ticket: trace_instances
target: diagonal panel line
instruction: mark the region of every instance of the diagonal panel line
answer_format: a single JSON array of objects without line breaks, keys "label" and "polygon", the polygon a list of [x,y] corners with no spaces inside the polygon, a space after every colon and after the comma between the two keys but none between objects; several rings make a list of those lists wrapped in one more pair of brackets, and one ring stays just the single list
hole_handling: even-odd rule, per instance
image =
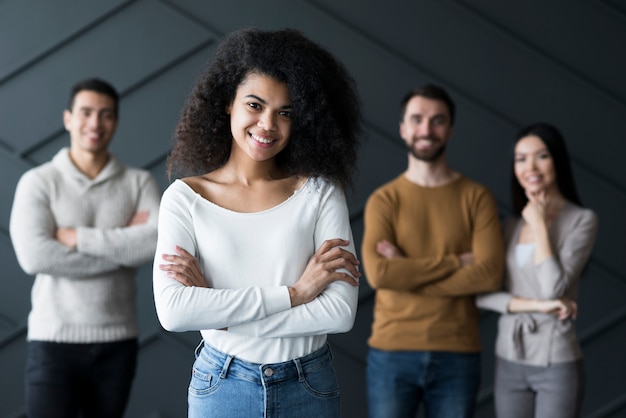
[{"label": "diagonal panel line", "polygon": [[492,19],[483,13],[476,7],[471,5],[465,0],[447,0],[459,6],[487,25],[506,36],[511,41],[526,49],[531,53],[554,65],[574,78],[602,94],[604,96],[622,107],[626,107],[626,99],[599,84],[590,77],[578,71],[570,65],[563,61],[556,58],[537,45],[513,32],[508,28]]},{"label": "diagonal panel line", "polygon": [[[457,92],[458,96],[473,104],[477,108],[501,120],[515,129],[519,129],[522,124],[495,108],[490,106],[467,93],[464,89],[435,74],[431,71],[408,57],[400,51],[372,36],[357,26],[320,4],[315,0],[303,0],[311,5],[368,41],[386,51],[401,61],[406,63],[434,80],[439,80],[444,84],[449,86]],[[575,157],[571,157],[573,165],[581,169],[600,182],[615,190],[619,194],[626,196],[626,186],[621,185],[618,181],[612,179]],[[613,95],[615,100],[622,105],[626,105],[618,98]],[[456,0],[447,0],[450,1],[458,1]]]},{"label": "diagonal panel line", "polygon": [[[213,39],[209,39],[189,50],[152,72],[147,75],[120,92],[120,99],[122,99],[165,73],[175,67],[179,64],[216,41]],[[33,146],[25,149],[20,153],[20,157],[33,166],[37,164],[33,159],[29,158],[29,155],[41,148],[45,146],[50,142],[54,140],[66,130],[63,128],[59,128],[35,143]]]},{"label": "diagonal panel line", "polygon": [[92,21],[72,34],[66,37],[57,43],[24,63],[0,79],[0,86],[24,71],[34,66],[48,57],[51,56],[69,44],[102,23],[137,1],[138,0],[128,0],[128,1],[120,5]]}]

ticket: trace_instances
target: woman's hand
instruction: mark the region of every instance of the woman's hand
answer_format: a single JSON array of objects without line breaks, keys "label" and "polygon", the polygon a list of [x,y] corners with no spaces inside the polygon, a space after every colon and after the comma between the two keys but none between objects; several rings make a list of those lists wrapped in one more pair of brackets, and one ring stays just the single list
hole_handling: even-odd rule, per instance
[{"label": "woman's hand", "polygon": [[560,320],[564,320],[569,318],[576,319],[578,311],[577,303],[573,300],[568,298],[563,298],[559,299],[542,301],[537,301],[537,310],[540,312],[552,314],[556,315]]},{"label": "woman's hand", "polygon": [[577,303],[572,299],[565,297],[559,299],[547,300],[540,300],[516,297],[513,297],[510,301],[508,307],[508,312],[539,312],[556,315],[561,321],[569,318],[576,319],[578,311]]},{"label": "woman's hand", "polygon": [[160,270],[165,271],[168,277],[173,279],[186,286],[205,287],[209,287],[201,271],[199,263],[196,258],[181,247],[175,246],[174,250],[176,254],[163,254],[161,258],[169,263],[159,265]]},{"label": "woman's hand", "polygon": [[[352,253],[341,248],[349,244],[349,241],[341,239],[326,240],[311,258],[302,275],[296,283],[289,287],[292,307],[309,302],[316,298],[330,283],[337,281],[343,281],[354,286],[359,284],[358,278],[362,275],[356,268],[360,263]],[[349,273],[337,272],[341,269],[345,269]]]},{"label": "woman's hand", "polygon": [[528,199],[527,203],[523,209],[521,214],[524,220],[533,228],[537,227],[539,225],[547,223],[547,208],[549,204],[548,200],[546,196],[546,192],[543,190],[535,193],[525,192]]}]

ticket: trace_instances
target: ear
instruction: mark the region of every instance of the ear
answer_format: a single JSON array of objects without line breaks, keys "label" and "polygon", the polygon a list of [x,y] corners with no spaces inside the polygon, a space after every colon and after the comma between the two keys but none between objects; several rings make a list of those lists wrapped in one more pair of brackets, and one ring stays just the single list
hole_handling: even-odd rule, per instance
[{"label": "ear", "polygon": [[230,115],[232,107],[232,103],[230,104],[226,107],[226,114]]},{"label": "ear", "polygon": [[400,121],[399,126],[399,131],[400,137],[404,139],[405,135],[405,125],[403,121]]},{"label": "ear", "polygon": [[65,129],[68,131],[70,130],[70,124],[72,115],[70,111],[66,109],[63,113],[63,120]]}]

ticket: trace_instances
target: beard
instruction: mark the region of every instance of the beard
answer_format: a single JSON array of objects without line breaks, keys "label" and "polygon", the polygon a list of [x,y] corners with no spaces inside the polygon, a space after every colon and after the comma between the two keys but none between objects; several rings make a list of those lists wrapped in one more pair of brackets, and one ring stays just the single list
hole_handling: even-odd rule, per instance
[{"label": "beard", "polygon": [[[425,150],[416,148],[415,144],[418,140],[414,140],[411,144],[407,144],[407,149],[410,154],[415,158],[422,161],[427,162],[431,162],[435,161],[440,158],[443,154],[446,148],[446,143],[441,144],[437,147],[430,148]],[[428,139],[436,143],[442,143],[436,138],[430,137],[420,138],[423,139]]]}]

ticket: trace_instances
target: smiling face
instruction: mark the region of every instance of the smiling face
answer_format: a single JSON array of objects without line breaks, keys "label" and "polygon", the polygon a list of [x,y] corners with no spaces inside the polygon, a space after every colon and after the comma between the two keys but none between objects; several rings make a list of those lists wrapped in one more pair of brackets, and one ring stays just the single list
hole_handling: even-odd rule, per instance
[{"label": "smiling face", "polygon": [[431,162],[438,160],[443,155],[448,140],[451,134],[452,129],[449,111],[446,105],[443,101],[430,99],[420,96],[414,96],[407,103],[403,119],[400,124],[400,135],[405,141],[407,148],[413,157],[422,161]]},{"label": "smiling face", "polygon": [[266,161],[274,158],[288,143],[291,132],[291,116],[292,106],[287,84],[269,76],[250,72],[238,87],[234,100],[227,110],[230,115],[231,132],[234,140],[231,157],[237,157],[242,154],[255,161]]},{"label": "smiling face", "polygon": [[541,191],[553,191],[556,187],[556,174],[553,160],[544,142],[538,136],[530,135],[520,139],[515,146],[514,159],[514,167],[515,175],[522,188],[528,192],[534,194]]},{"label": "smiling face", "polygon": [[97,154],[106,154],[117,125],[117,117],[115,111],[115,100],[108,95],[89,90],[81,90],[75,96],[73,101],[72,110],[64,110],[64,125],[66,129],[70,134],[71,147],[74,152]]}]

